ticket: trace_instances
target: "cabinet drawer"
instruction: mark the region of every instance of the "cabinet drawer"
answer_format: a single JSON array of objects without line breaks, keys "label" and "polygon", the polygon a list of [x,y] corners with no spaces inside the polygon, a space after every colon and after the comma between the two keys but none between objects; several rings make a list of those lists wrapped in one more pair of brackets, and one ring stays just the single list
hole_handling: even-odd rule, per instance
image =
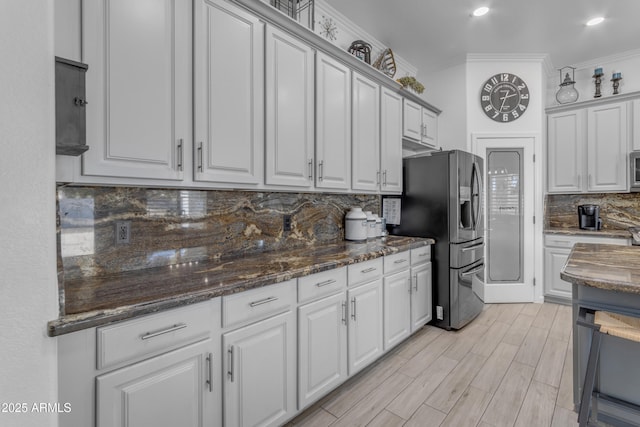
[{"label": "cabinet drawer", "polygon": [[383,274],[383,258],[377,258],[372,260],[350,265],[348,267],[348,285],[350,286],[378,278]]},{"label": "cabinet drawer", "polygon": [[411,265],[415,265],[431,261],[431,246],[424,246],[419,248],[411,249],[410,254]]},{"label": "cabinet drawer", "polygon": [[410,263],[410,251],[405,251],[403,252],[384,256],[384,274],[387,274],[405,269],[409,267]]},{"label": "cabinet drawer", "polygon": [[313,300],[317,298],[335,293],[346,288],[347,278],[347,271],[346,267],[330,270],[307,276],[298,279],[298,301],[300,303]]},{"label": "cabinet drawer", "polygon": [[271,285],[223,297],[222,300],[223,328],[229,327],[260,320],[275,314],[283,312],[291,308],[296,303],[296,279],[294,279],[275,285]]},{"label": "cabinet drawer", "polygon": [[209,336],[215,321],[219,321],[219,317],[215,316],[214,306],[219,303],[219,298],[207,302],[142,317],[138,319],[125,321],[112,325],[97,328],[97,369],[102,369],[145,356],[161,353]]}]

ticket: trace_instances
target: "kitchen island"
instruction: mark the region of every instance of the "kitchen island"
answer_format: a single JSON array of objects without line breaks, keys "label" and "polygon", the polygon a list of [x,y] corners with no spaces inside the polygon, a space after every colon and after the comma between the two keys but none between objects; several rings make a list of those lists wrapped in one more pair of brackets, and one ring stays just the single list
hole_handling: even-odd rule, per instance
[{"label": "kitchen island", "polygon": [[[573,355],[574,403],[578,406],[585,373],[591,337],[591,330],[575,325],[579,307],[616,312],[626,315],[640,317],[640,247],[597,244],[578,243],[573,248],[561,272],[561,279],[572,283],[572,299],[574,324],[573,335]],[[636,369],[638,357],[640,353],[640,344],[605,335],[602,344],[595,390],[603,395],[640,405],[640,371]],[[640,413],[618,402],[597,394],[593,399],[593,405],[597,406],[599,420],[615,425],[625,422],[629,425],[640,425]]]}]

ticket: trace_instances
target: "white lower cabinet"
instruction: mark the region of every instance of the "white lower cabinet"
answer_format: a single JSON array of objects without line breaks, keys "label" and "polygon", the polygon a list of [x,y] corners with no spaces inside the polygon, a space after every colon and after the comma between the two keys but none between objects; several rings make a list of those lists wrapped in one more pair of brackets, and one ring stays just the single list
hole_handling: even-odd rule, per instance
[{"label": "white lower cabinet", "polygon": [[295,317],[293,311],[289,311],[241,328],[223,335],[223,350],[226,354],[223,363],[224,387],[224,426],[279,426],[296,412],[296,381]]},{"label": "white lower cabinet", "polygon": [[346,293],[342,292],[302,306],[298,307],[298,404],[300,410],[324,395],[343,382],[347,377],[347,330]]},{"label": "white lower cabinet", "polygon": [[412,284],[411,291],[411,332],[414,332],[432,320],[432,266],[431,262],[427,262],[414,267],[415,264],[412,258],[411,279]]},{"label": "white lower cabinet", "polygon": [[199,427],[215,425],[216,421],[213,394],[219,387],[219,358],[216,353],[212,338],[179,349],[100,376],[96,377],[96,387],[97,427],[125,427],[172,426]]},{"label": "white lower cabinet", "polygon": [[411,301],[411,288],[412,284],[409,270],[407,269],[384,278],[384,349],[386,351],[393,347],[408,337],[411,332],[411,315],[410,311]]},{"label": "white lower cabinet", "polygon": [[348,290],[347,294],[349,303],[348,351],[349,376],[361,370],[379,357],[383,352],[383,326],[382,293],[382,280],[378,279]]}]

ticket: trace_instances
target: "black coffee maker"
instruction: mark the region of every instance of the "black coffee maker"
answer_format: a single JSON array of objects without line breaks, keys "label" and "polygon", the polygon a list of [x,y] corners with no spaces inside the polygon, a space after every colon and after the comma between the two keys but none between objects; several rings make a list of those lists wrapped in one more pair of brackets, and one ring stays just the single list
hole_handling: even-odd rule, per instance
[{"label": "black coffee maker", "polygon": [[602,222],[599,215],[599,205],[578,205],[578,216],[579,228],[585,230],[600,230],[602,227]]}]

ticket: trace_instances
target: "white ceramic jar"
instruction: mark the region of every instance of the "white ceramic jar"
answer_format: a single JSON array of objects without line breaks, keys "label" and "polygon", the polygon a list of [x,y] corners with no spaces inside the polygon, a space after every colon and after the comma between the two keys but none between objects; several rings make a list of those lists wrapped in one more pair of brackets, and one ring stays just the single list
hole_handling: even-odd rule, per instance
[{"label": "white ceramic jar", "polygon": [[345,217],[345,240],[358,241],[365,241],[367,238],[367,232],[368,228],[367,223],[367,216],[360,207],[352,207],[347,213]]}]

